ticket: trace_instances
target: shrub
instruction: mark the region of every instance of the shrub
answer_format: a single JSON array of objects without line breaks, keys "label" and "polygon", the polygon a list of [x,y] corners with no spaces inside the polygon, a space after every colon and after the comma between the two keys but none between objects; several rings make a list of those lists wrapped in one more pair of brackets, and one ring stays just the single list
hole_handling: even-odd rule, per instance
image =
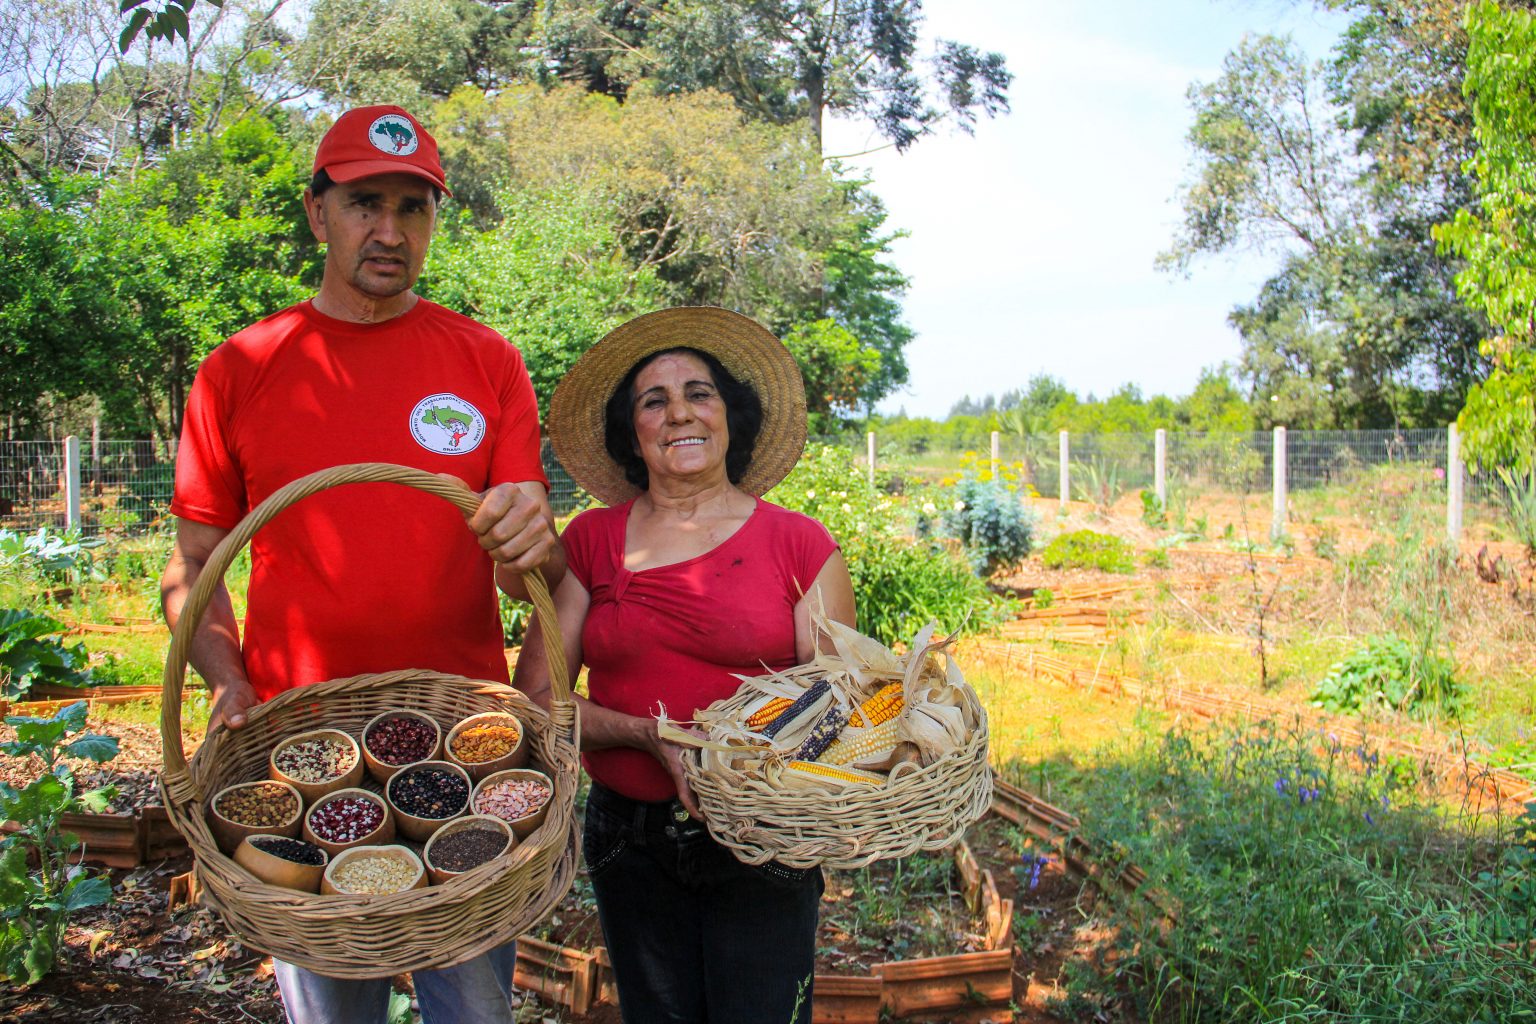
[{"label": "shrub", "polygon": [[1021,504],[1016,490],[998,481],[983,482],[967,474],[953,489],[954,503],[943,515],[946,532],[960,541],[965,548],[973,570],[984,578],[1002,569],[1017,564],[1031,552],[1035,519]]},{"label": "shrub", "polygon": [[1166,529],[1169,525],[1169,517],[1161,502],[1154,491],[1150,489],[1143,489],[1140,493],[1142,504],[1141,518],[1148,526],[1158,529]]},{"label": "shrub", "polygon": [[1056,537],[1042,552],[1042,561],[1046,568],[1092,568],[1114,573],[1131,573],[1135,570],[1134,550],[1128,542],[1120,538],[1090,530],[1079,530]]},{"label": "shrub", "polygon": [[1454,713],[1461,695],[1461,688],[1455,677],[1454,662],[1429,651],[1415,649],[1395,633],[1368,639],[1363,646],[1335,665],[1314,690],[1310,699],[1317,707],[1336,712],[1357,712],[1372,705],[1404,710],[1427,702]]},{"label": "shrub", "polygon": [[58,637],[66,627],[49,617],[24,610],[0,609],[0,697],[13,701],[22,698],[33,684],[39,682],[70,686],[88,686],[93,681],[87,667],[88,655],[82,643],[67,647]]},{"label": "shrub", "polygon": [[840,543],[853,581],[860,631],[887,644],[908,640],[932,618],[944,630],[981,631],[1006,618],[1012,602],[992,594],[959,557],[930,541],[915,541],[901,534],[899,510],[891,498],[870,485],[846,449],[812,443],[795,469],[765,498],[819,519]]}]

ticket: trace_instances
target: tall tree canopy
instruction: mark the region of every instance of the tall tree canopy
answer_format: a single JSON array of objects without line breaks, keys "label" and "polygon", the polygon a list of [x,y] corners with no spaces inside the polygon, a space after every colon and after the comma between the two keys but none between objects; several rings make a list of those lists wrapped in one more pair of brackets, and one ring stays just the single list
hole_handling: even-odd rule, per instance
[{"label": "tall tree canopy", "polygon": [[1468,8],[1467,21],[1471,40],[1465,83],[1475,117],[1477,205],[1459,212],[1452,223],[1439,229],[1438,237],[1467,261],[1456,283],[1469,304],[1483,311],[1497,331],[1483,347],[1495,365],[1487,379],[1474,388],[1460,420],[1471,459],[1485,466],[1508,467],[1522,474],[1536,473],[1536,19],[1531,12],[1484,1]]},{"label": "tall tree canopy", "polygon": [[1231,318],[1244,340],[1240,374],[1250,385],[1264,421],[1302,427],[1350,427],[1439,423],[1456,414],[1469,387],[1489,370],[1478,344],[1487,327],[1482,316],[1458,300],[1453,281],[1461,262],[1437,250],[1429,232],[1472,195],[1463,162],[1472,149],[1470,117],[1459,91],[1467,46],[1455,0],[1327,0],[1355,16],[1327,61],[1310,64],[1288,39],[1249,38],[1226,59],[1220,79],[1190,89],[1196,119],[1188,137],[1195,156],[1192,182],[1183,190],[1184,226],[1161,260],[1163,267],[1187,272],[1197,256],[1245,246],[1276,253],[1281,266],[1252,302],[1235,308]]}]

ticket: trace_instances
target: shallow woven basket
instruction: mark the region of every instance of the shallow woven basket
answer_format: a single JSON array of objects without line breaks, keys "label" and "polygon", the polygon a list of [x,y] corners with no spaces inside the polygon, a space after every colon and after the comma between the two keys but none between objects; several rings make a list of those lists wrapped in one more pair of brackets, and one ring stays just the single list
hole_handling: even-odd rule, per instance
[{"label": "shallow woven basket", "polygon": [[[229,564],[262,526],[297,500],[334,486],[365,482],[395,482],[442,497],[468,513],[475,510],[479,499],[464,486],[427,472],[386,464],[359,464],[323,470],[287,485],[251,511],[214,551],[185,604],[166,659],[161,725],[164,762],[160,788],[170,819],[192,847],[206,900],[221,914],[232,932],[248,946],[335,978],[366,978],[458,964],[513,938],[546,915],[571,887],[577,851],[574,803],[578,773],[578,726],[553,606],[542,578],[534,572],[525,577],[544,628],[554,696],[549,714],[508,685],[413,669],[340,679],[292,689],[252,709],[243,729],[214,728],[189,762],[182,751],[181,696],[191,638]],[[323,725],[357,734],[376,714],[399,707],[420,710],[447,724],[480,711],[511,711],[529,725],[532,757],[555,781],[547,822],[512,852],[438,886],[383,896],[317,896],[264,884],[218,849],[203,815],[208,798],[227,784],[266,777],[268,751],[283,737]]]},{"label": "shallow woven basket", "polygon": [[[839,869],[859,868],[881,859],[900,858],[922,850],[938,850],[952,845],[990,806],[992,789],[986,712],[970,686],[962,686],[963,699],[971,705],[978,723],[967,743],[925,767],[901,766],[884,786],[773,785],[725,767],[702,771],[699,750],[684,751],[685,771],[712,835],[745,863],[759,864],[772,860],[793,868],[825,867]],[[745,683],[733,696],[710,705],[712,711],[739,712],[763,691]],[[779,675],[795,676],[797,668]]]}]

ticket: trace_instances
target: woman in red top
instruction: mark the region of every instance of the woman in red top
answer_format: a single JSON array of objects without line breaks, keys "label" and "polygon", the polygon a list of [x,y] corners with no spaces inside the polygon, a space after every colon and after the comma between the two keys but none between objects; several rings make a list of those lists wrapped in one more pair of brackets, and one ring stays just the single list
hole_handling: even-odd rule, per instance
[{"label": "woman in red top", "polygon": [[[811,606],[839,621],[854,624],[853,586],[837,544],[817,521],[760,500],[797,462],[805,440],[805,391],[793,358],[772,334],[746,317],[715,307],[685,307],[648,314],[620,326],[592,348],[562,381],[551,402],[549,430],[561,463],[578,483],[609,506],[578,515],[564,533],[569,569],[554,598],[570,666],[587,665],[589,697],[580,708],[584,763],[593,781],[585,812],[584,850],[627,1024],[658,1022],[735,1024],[808,1022],[821,872],[742,864],[705,829],[682,769],[681,748],[657,735],[657,715],[683,720],[738,688],[737,676],[809,662],[816,651]],[[517,666],[516,684],[537,699],[548,700],[547,670],[535,620]]]}]

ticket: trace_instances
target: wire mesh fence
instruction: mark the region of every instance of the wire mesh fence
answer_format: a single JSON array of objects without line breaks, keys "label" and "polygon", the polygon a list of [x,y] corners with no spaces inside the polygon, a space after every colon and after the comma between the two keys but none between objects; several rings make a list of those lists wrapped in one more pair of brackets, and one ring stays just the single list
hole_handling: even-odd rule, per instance
[{"label": "wire mesh fence", "polygon": [[[1330,488],[1379,488],[1389,492],[1446,493],[1453,471],[1447,430],[1288,431],[1283,438],[1284,480],[1288,492],[1324,492]],[[1117,497],[1157,488],[1158,446],[1156,434],[1069,434],[1064,449],[1061,435],[996,435],[996,458],[1042,498],[1059,499],[1064,478],[1070,499],[1110,505]],[[78,501],[80,532],[87,537],[107,532],[142,533],[167,522],[174,483],[174,452],[153,442],[106,440],[81,444]],[[1274,432],[1210,433],[1168,431],[1164,437],[1162,472],[1164,502],[1214,493],[1262,495],[1272,490],[1277,450]],[[63,442],[0,442],[0,526],[16,530],[69,527],[69,476]],[[899,468],[904,476],[937,483],[971,466],[987,466],[992,458],[991,445],[891,444],[875,435],[875,468]],[[1495,522],[1520,516],[1522,503],[1536,516],[1536,480],[1483,471],[1463,478],[1467,514]],[[546,439],[541,452],[555,512],[562,516],[582,507],[588,498],[560,465]],[[867,434],[815,437],[815,441],[850,449],[857,464],[868,469],[871,447]]]}]

